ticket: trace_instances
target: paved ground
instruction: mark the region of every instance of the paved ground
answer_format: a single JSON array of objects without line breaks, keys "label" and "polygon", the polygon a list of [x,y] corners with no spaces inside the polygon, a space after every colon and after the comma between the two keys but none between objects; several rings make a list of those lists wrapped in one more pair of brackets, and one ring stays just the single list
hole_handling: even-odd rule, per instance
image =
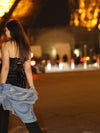
[{"label": "paved ground", "polygon": [[[38,120],[38,122],[44,133],[100,133],[100,71],[90,71],[84,72],[80,71],[82,72],[74,72],[58,73],[54,73],[44,74],[34,75],[34,83],[39,93],[39,99],[35,105],[34,106],[34,110],[36,113]],[[28,132],[24,125],[20,120],[20,119],[11,114],[10,115],[10,120],[9,133],[28,133]]]}]

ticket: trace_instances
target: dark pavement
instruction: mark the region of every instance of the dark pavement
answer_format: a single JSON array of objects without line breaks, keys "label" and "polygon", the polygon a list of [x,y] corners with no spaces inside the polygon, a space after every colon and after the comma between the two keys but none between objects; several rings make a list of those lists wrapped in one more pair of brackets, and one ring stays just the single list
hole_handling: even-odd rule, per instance
[{"label": "dark pavement", "polygon": [[[41,128],[44,132],[45,133],[100,133],[100,71],[88,71],[84,72],[80,71],[82,72],[76,72],[56,73],[42,74],[34,75],[34,83],[36,88],[39,93],[39,99],[34,106],[34,112],[35,112],[38,119],[38,122]],[[9,133],[28,133],[28,132],[24,125],[19,118],[15,117],[14,115],[10,114],[10,116]]]}]

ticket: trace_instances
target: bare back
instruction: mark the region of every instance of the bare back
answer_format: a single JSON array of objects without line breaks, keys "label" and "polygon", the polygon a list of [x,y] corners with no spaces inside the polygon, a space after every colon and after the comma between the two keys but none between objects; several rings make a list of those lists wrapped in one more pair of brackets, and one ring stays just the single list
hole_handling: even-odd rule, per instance
[{"label": "bare back", "polygon": [[16,58],[20,58],[19,54],[19,50],[16,44],[17,43],[13,41],[9,41],[7,42],[6,42],[9,54],[9,57],[13,58],[18,57]]}]

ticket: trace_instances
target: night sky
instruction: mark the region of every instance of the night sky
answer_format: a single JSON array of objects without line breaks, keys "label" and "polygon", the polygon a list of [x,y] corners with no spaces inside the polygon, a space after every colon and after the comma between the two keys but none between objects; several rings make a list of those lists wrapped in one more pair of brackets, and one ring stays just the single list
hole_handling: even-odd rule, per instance
[{"label": "night sky", "polygon": [[46,27],[61,26],[68,25],[69,23],[69,11],[68,4],[68,0],[47,0],[49,1],[45,4],[44,8],[43,6],[42,8],[33,25],[33,27],[37,28]]}]

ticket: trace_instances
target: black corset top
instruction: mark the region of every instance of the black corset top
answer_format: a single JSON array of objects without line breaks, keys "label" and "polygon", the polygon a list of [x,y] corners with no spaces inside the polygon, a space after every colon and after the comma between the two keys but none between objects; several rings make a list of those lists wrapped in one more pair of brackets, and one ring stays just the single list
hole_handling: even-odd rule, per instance
[{"label": "black corset top", "polygon": [[9,83],[17,86],[24,87],[25,89],[26,85],[26,77],[25,72],[23,66],[23,64],[20,58],[15,57],[13,58],[10,57],[9,60],[9,71],[6,83]]}]

